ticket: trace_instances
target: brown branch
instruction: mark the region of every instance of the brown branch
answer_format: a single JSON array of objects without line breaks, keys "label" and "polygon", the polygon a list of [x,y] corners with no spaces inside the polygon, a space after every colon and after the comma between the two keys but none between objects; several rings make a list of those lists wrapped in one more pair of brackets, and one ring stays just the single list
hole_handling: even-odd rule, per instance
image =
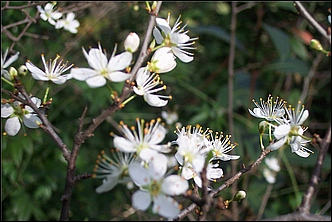
[{"label": "brown branch", "polygon": [[[267,149],[265,149],[260,155],[256,161],[247,167],[243,168],[239,171],[236,174],[226,181],[226,182],[216,189],[211,191],[209,194],[209,195],[211,198],[216,196],[218,194],[223,190],[231,185],[241,177],[242,175],[251,170],[255,167],[259,165],[266,156],[267,154],[271,152],[271,150]],[[188,207],[181,211],[177,217],[170,220],[177,221],[182,220],[182,219],[195,209],[196,209],[197,205],[196,203],[192,203],[192,204],[188,206]]]},{"label": "brown branch", "polygon": [[319,182],[323,163],[325,156],[329,148],[329,146],[331,142],[331,125],[330,125],[327,131],[325,136],[320,145],[319,154],[316,161],[312,176],[311,177],[306,193],[303,195],[302,202],[298,210],[300,212],[309,213],[312,198],[315,191]]},{"label": "brown branch", "polygon": [[294,1],[294,5],[300,15],[301,14],[318,32],[325,38],[325,40],[326,38],[331,45],[331,34],[328,34],[327,29],[326,29],[315,20],[317,19],[313,18],[313,17],[299,1]]}]

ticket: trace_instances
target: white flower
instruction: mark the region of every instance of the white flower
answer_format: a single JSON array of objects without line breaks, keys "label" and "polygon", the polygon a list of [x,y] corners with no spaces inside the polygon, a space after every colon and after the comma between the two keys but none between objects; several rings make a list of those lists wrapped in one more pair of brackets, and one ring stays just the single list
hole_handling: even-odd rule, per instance
[{"label": "white flower", "polygon": [[153,33],[155,39],[158,44],[162,44],[167,47],[171,47],[173,53],[177,57],[182,61],[186,63],[193,61],[193,54],[184,50],[186,49],[196,49],[193,47],[189,47],[194,44],[195,44],[194,40],[198,38],[190,38],[186,33],[189,31],[183,31],[186,25],[180,28],[181,21],[179,16],[172,29],[169,24],[170,20],[170,14],[168,14],[168,18],[167,20],[160,18],[156,18],[156,23],[160,30],[156,27],[154,28]]},{"label": "white flower", "polygon": [[253,102],[256,106],[257,107],[252,110],[248,109],[249,113],[255,117],[259,118],[263,118],[267,120],[268,121],[274,121],[282,118],[285,113],[284,109],[285,101],[281,99],[280,101],[278,96],[274,102],[272,100],[273,98],[270,94],[266,102],[261,98],[260,99],[260,104],[258,104],[254,99]]},{"label": "white flower", "polygon": [[124,42],[124,46],[125,50],[132,53],[136,52],[136,50],[137,50],[140,43],[140,39],[138,35],[134,32],[131,32],[126,38]]},{"label": "white flower", "polygon": [[210,140],[211,142],[211,149],[213,156],[211,160],[209,161],[216,160],[220,160],[224,161],[233,160],[240,158],[240,156],[236,155],[234,155],[226,154],[235,148],[236,144],[232,144],[230,140],[231,136],[232,135],[227,135],[224,137],[222,131],[219,136],[218,136],[217,132],[215,137],[211,134]]},{"label": "white flower", "polygon": [[160,73],[164,73],[169,72],[175,68],[176,67],[176,63],[175,58],[172,52],[170,47],[163,47],[155,51],[151,59],[151,62],[148,63],[148,68],[150,72]]},{"label": "white flower", "polygon": [[178,116],[177,112],[173,111],[168,112],[163,110],[161,113],[162,118],[164,118],[165,119],[167,124],[170,125],[174,123],[178,120]]},{"label": "white flower", "polygon": [[268,167],[270,169],[276,172],[279,172],[280,170],[279,162],[277,158],[273,157],[266,157],[264,161],[265,161],[265,163]]},{"label": "white flower", "polygon": [[166,171],[162,172],[158,170],[154,167],[159,164],[157,160],[153,160],[149,165],[147,169],[138,162],[132,162],[129,166],[129,174],[132,179],[136,185],[141,188],[133,194],[132,199],[132,204],[135,209],[144,211],[147,210],[152,201],[153,203],[153,212],[158,214],[164,217],[175,217],[180,212],[179,205],[176,200],[171,197],[171,196],[183,194],[188,190],[189,186],[187,181],[177,175],[170,175],[164,178]]},{"label": "white flower", "polygon": [[[277,126],[272,125],[270,126],[275,127],[273,134],[276,140],[276,141],[267,147],[272,150],[276,150],[285,145],[290,145],[292,152],[293,152],[302,157],[308,157],[312,151],[306,148],[305,145],[306,143],[311,141],[310,139],[303,136],[304,131],[305,131],[301,125],[304,121],[308,118],[309,114],[308,110],[304,110],[304,106],[301,106],[299,101],[296,110],[290,106],[289,106],[288,110],[286,107],[285,110],[288,118],[283,117],[283,119],[276,121],[281,125]],[[300,111],[300,107],[302,107],[301,109]]]},{"label": "white flower", "polygon": [[69,12],[66,17],[67,18],[58,20],[55,26],[56,29],[64,28],[66,30],[74,34],[76,34],[78,32],[77,29],[80,25],[80,24],[75,18],[75,14],[73,12]]},{"label": "white flower", "polygon": [[18,59],[19,53],[18,51],[15,55],[12,55],[7,61],[6,58],[7,60],[8,51],[9,49],[7,48],[3,56],[1,53],[1,76],[3,76],[7,78],[8,79],[9,77],[10,79],[9,74],[7,70],[4,70],[10,66],[8,65],[10,65]]},{"label": "white flower", "polygon": [[55,20],[57,20],[61,18],[62,17],[62,13],[55,10],[53,8],[55,5],[51,3],[47,3],[44,9],[40,6],[38,4],[37,8],[40,14],[40,16],[44,21],[48,21],[50,24],[54,25],[56,24]]},{"label": "white flower", "polygon": [[49,64],[47,60],[46,62],[43,53],[41,56],[44,65],[45,71],[43,71],[30,62],[29,59],[26,63],[26,66],[31,73],[33,78],[37,80],[46,81],[51,81],[56,84],[62,84],[66,82],[67,80],[72,78],[72,74],[67,74],[61,75],[65,72],[70,69],[73,65],[67,66],[67,62],[62,64],[62,59],[58,64],[57,61],[60,57],[58,54],[54,60],[50,59]]},{"label": "white flower", "polygon": [[[10,103],[2,104],[1,105],[1,117],[4,118],[8,118],[5,124],[5,130],[7,134],[11,136],[15,136],[19,131],[21,129],[21,125],[22,123],[29,128],[39,128],[39,124],[43,123],[42,122],[36,113],[35,115],[33,110],[30,106],[26,106],[22,109],[21,104],[19,101],[14,101],[13,103],[9,104]],[[34,104],[39,108],[41,104],[41,100],[35,97],[30,98]]]},{"label": "white flower", "polygon": [[100,87],[106,85],[106,79],[113,82],[122,82],[126,80],[130,77],[130,74],[120,71],[126,68],[131,63],[132,57],[132,53],[128,52],[124,52],[120,54],[115,56],[116,46],[111,57],[109,61],[107,61],[106,52],[104,55],[100,44],[98,44],[99,48],[91,48],[89,51],[89,55],[82,47],[83,53],[89,64],[92,68],[75,68],[71,69],[71,73],[75,79],[82,81],[86,81],[89,87],[94,88]]},{"label": "white flower", "polygon": [[119,183],[123,183],[127,184],[131,182],[128,172],[128,168],[129,164],[133,161],[135,154],[133,153],[126,153],[115,150],[112,157],[108,156],[103,150],[100,156],[98,156],[98,160],[94,170],[95,175],[94,173],[93,177],[98,179],[103,177],[103,184],[96,188],[96,193],[102,193],[107,192],[111,190]]},{"label": "white flower", "polygon": [[163,83],[160,79],[159,75],[155,73],[151,74],[150,73],[147,69],[147,67],[143,67],[138,70],[136,77],[136,80],[137,86],[134,86],[133,89],[136,94],[144,97],[144,100],[150,105],[156,107],[160,107],[165,106],[168,102],[168,100],[165,100],[161,98],[166,98],[171,99],[171,96],[153,94],[159,91],[164,90],[166,89],[166,85],[160,86],[162,87],[156,87],[159,85],[163,84]]},{"label": "white flower", "polygon": [[164,138],[166,134],[166,130],[161,124],[161,119],[159,118],[156,120],[152,119],[150,122],[145,124],[145,120],[137,118],[136,120],[137,124],[137,132],[134,126],[129,129],[121,120],[119,127],[123,133],[125,137],[121,137],[116,135],[113,136],[115,137],[113,142],[115,147],[124,152],[133,152],[137,154],[144,162],[148,163],[155,158],[159,158],[160,162],[158,167],[167,169],[168,158],[162,153],[167,153],[171,151],[169,144],[160,145]]},{"label": "white flower", "polygon": [[183,166],[182,171],[183,175],[188,174],[186,171],[192,172],[198,175],[202,170],[204,166],[205,162],[205,156],[211,147],[206,143],[210,143],[206,138],[206,133],[210,133],[208,130],[204,132],[200,126],[193,127],[190,125],[186,127],[182,127],[182,129],[177,128],[177,133],[178,137],[176,141],[172,142],[172,144],[176,144],[178,147],[176,152],[175,157],[179,163],[179,164]]},{"label": "white flower", "polygon": [[276,182],[276,172],[265,167],[263,170],[263,175],[268,183],[272,184]]}]

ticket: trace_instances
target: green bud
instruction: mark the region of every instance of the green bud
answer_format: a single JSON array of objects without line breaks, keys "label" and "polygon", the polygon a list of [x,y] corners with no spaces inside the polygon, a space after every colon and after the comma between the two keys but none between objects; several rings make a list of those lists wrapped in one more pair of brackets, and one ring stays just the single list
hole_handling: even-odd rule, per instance
[{"label": "green bud", "polygon": [[10,67],[9,70],[9,76],[11,80],[14,79],[14,76],[15,78],[18,74],[17,70],[13,67]]},{"label": "green bud", "polygon": [[153,1],[151,8],[152,11],[155,11],[156,10],[157,2],[158,1]]},{"label": "green bud", "polygon": [[267,122],[265,121],[261,121],[259,124],[259,125],[258,129],[260,134],[263,134],[265,131],[267,124]]},{"label": "green bud", "polygon": [[242,190],[238,191],[235,195],[234,194],[233,201],[238,201],[239,202],[243,200],[243,198],[244,200],[246,196],[246,192]]},{"label": "green bud", "polygon": [[25,76],[27,74],[28,70],[26,66],[25,65],[21,65],[18,70],[19,75]]},{"label": "green bud", "polygon": [[318,51],[323,51],[323,48],[320,42],[316,39],[312,39],[310,42],[310,46],[314,49]]},{"label": "green bud", "polygon": [[150,44],[149,49],[153,50],[155,46],[155,39],[153,39],[153,40]]}]

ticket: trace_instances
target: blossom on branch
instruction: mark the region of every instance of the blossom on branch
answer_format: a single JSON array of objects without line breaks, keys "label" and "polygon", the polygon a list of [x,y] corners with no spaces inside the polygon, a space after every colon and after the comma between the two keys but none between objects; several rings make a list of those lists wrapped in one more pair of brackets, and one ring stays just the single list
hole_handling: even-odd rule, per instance
[{"label": "blossom on branch", "polygon": [[38,5],[36,6],[40,14],[40,16],[44,21],[48,21],[51,25],[56,25],[56,20],[60,19],[62,17],[62,13],[54,9],[55,4],[51,3],[47,3],[44,8]]},{"label": "blossom on branch", "polygon": [[179,203],[171,196],[183,194],[188,190],[189,186],[187,181],[178,175],[170,175],[164,178],[166,170],[160,172],[158,165],[160,164],[158,158],[154,159],[156,160],[151,161],[147,168],[138,162],[132,162],[129,166],[129,174],[134,182],[140,189],[132,195],[132,204],[135,209],[144,211],[146,211],[153,201],[153,213],[157,213],[164,217],[175,217],[180,212]]},{"label": "blossom on branch", "polygon": [[71,73],[75,79],[82,81],[86,81],[89,87],[94,88],[100,87],[105,85],[107,80],[114,82],[122,82],[126,80],[130,77],[130,74],[121,71],[130,65],[132,58],[132,53],[127,51],[115,56],[116,46],[111,57],[109,61],[107,60],[106,53],[107,52],[103,53],[102,49],[100,44],[98,44],[99,48],[91,48],[88,54],[82,47],[83,53],[89,64],[91,68],[75,68],[71,69]]},{"label": "blossom on branch", "polygon": [[131,32],[126,38],[124,42],[124,46],[125,50],[132,53],[136,52],[136,50],[137,50],[140,43],[140,39],[138,35],[134,32]]},{"label": "blossom on branch", "polygon": [[98,179],[103,178],[103,184],[96,188],[96,193],[102,193],[107,192],[111,190],[119,183],[126,184],[130,186],[131,179],[128,173],[128,167],[131,162],[135,159],[135,153],[131,153],[121,152],[117,150],[112,150],[112,157],[108,156],[103,150],[98,157],[94,171],[93,177]]},{"label": "blossom on branch", "polygon": [[137,129],[133,126],[129,128],[121,120],[119,127],[124,135],[124,137],[111,134],[115,137],[113,141],[115,147],[121,151],[124,152],[136,153],[139,158],[145,163],[149,163],[151,161],[155,158],[159,158],[159,168],[163,169],[164,167],[166,170],[168,160],[164,154],[171,151],[169,144],[160,144],[166,136],[166,131],[165,127],[161,123],[161,119],[159,118],[156,120],[152,119],[151,121],[147,123],[142,119],[136,118],[137,125]]},{"label": "blossom on branch", "polygon": [[62,74],[65,72],[70,69],[73,65],[74,64],[72,64],[68,66],[68,60],[66,63],[62,63],[63,61],[62,59],[58,64],[57,61],[60,57],[58,54],[54,60],[50,59],[50,61],[45,61],[44,55],[42,53],[41,57],[44,65],[45,71],[43,71],[30,62],[29,60],[26,62],[26,66],[31,73],[33,78],[37,80],[46,81],[51,81],[56,84],[62,84],[66,82],[68,80],[72,78],[72,74]]},{"label": "blossom on branch", "polygon": [[285,113],[284,109],[285,101],[281,99],[280,101],[278,96],[275,101],[273,101],[273,97],[269,94],[267,101],[264,101],[261,97],[260,100],[260,104],[253,100],[253,102],[256,106],[257,107],[252,110],[248,109],[249,113],[254,117],[266,119],[268,121],[272,121],[279,120],[283,117]]},{"label": "blossom on branch", "polygon": [[[147,67],[141,67],[137,73],[136,77],[136,81],[137,85],[133,87],[133,91],[138,95],[143,96],[145,101],[150,105],[156,107],[161,107],[167,105],[168,101],[162,98],[170,99],[172,98],[171,96],[159,95],[153,93],[155,93],[166,89],[166,85],[163,85],[163,83],[160,79],[159,75],[155,73],[152,73],[152,74],[148,71]],[[158,86],[162,85],[162,86],[158,88]]]},{"label": "blossom on branch", "polygon": [[278,120],[279,126],[270,125],[275,128],[273,134],[275,137],[276,141],[267,147],[272,150],[278,149],[285,145],[290,145],[292,152],[300,156],[305,158],[309,156],[312,151],[305,147],[306,143],[311,141],[311,139],[303,136],[303,134],[307,128],[302,127],[303,122],[307,119],[309,115],[309,111],[304,109],[304,107],[299,101],[296,109],[291,106],[287,108],[285,106],[286,116],[282,120]]},{"label": "blossom on branch", "polygon": [[172,71],[176,66],[176,64],[175,57],[171,51],[171,48],[167,47],[163,47],[157,50],[156,50],[151,59],[151,62],[148,62],[148,68],[150,72],[160,73],[164,73]]},{"label": "blossom on branch", "polygon": [[[42,122],[38,116],[31,107],[26,105],[24,107],[21,102],[17,101],[13,101],[15,102],[9,103],[1,104],[1,117],[4,118],[8,118],[5,124],[5,130],[7,134],[11,136],[15,136],[19,131],[21,129],[21,125],[24,123],[25,126],[29,128],[39,128],[39,124],[43,123]],[[36,97],[31,97],[31,101],[39,108],[41,104],[41,100]]]},{"label": "blossom on branch", "polygon": [[8,71],[6,70],[4,70],[10,66],[8,65],[10,65],[17,60],[20,53],[18,51],[17,53],[13,55],[7,60],[8,51],[9,49],[7,48],[3,56],[1,52],[1,76],[3,76],[8,79],[10,79]]},{"label": "blossom on branch", "polygon": [[78,32],[77,29],[80,25],[80,24],[75,18],[75,14],[73,12],[69,12],[66,16],[66,18],[64,19],[60,19],[56,22],[55,27],[57,29],[63,28],[68,31],[74,34],[76,34]]},{"label": "blossom on branch", "polygon": [[164,47],[170,47],[175,56],[179,58],[183,62],[187,63],[193,61],[193,53],[188,52],[184,50],[191,49],[196,49],[190,46],[195,44],[195,40],[199,38],[190,38],[187,34],[189,30],[185,31],[184,29],[186,25],[180,28],[181,21],[180,20],[180,15],[171,29],[169,22],[170,22],[170,14],[168,14],[168,19],[156,18],[157,27],[154,27],[153,34],[154,38],[155,38],[157,43]]}]

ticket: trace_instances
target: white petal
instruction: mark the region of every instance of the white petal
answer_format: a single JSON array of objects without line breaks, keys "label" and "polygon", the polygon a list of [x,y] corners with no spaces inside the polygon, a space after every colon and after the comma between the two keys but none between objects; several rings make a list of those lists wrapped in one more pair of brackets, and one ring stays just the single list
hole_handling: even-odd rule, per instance
[{"label": "white petal", "polygon": [[290,125],[284,124],[285,125],[281,125],[275,128],[274,133],[274,137],[275,135],[276,139],[279,139],[288,135],[290,131],[291,127]]},{"label": "white petal", "polygon": [[6,103],[7,104],[1,104],[1,116],[2,118],[6,118],[10,116],[14,111],[13,107],[10,105]]},{"label": "white petal", "polygon": [[29,128],[39,128],[39,125],[36,123],[42,124],[42,122],[38,116],[34,114],[26,114],[25,116],[24,114],[23,120],[24,124]]},{"label": "white petal", "polygon": [[306,158],[311,155],[310,154],[310,153],[307,152],[301,149],[298,150],[294,152],[301,157]]},{"label": "white petal", "polygon": [[26,66],[31,73],[32,77],[37,80],[47,81],[50,79],[46,76],[45,72],[40,69],[31,63],[30,62],[26,62]]},{"label": "white petal", "polygon": [[131,141],[128,140],[123,137],[117,136],[116,135],[113,141],[114,146],[121,151],[126,152],[136,152],[136,149],[134,145]]},{"label": "white petal", "polygon": [[108,70],[114,70],[112,71],[122,70],[126,68],[131,63],[132,57],[132,53],[128,52],[124,52],[120,54],[111,58],[108,64]]},{"label": "white petal", "polygon": [[173,198],[159,195],[161,196],[154,197],[154,201],[153,210],[154,213],[157,213],[162,216],[167,218],[171,218],[176,217],[179,213],[180,212],[178,203]]},{"label": "white petal", "polygon": [[122,82],[130,78],[131,75],[130,74],[118,71],[114,72],[112,72],[108,75],[108,79],[113,82]]},{"label": "white petal", "polygon": [[169,100],[166,100],[160,99],[158,95],[146,94],[145,93],[144,98],[149,105],[151,106],[158,107],[162,107],[166,105],[167,105],[168,101]]},{"label": "white petal", "polygon": [[11,64],[18,59],[19,53],[18,51],[16,54],[11,56],[2,66],[2,68],[6,68]]},{"label": "white petal", "polygon": [[129,164],[128,169],[129,174],[134,183],[138,186],[142,186],[146,185],[150,183],[150,178],[148,169],[144,168],[139,162],[135,161],[134,161]]},{"label": "white petal", "polygon": [[302,115],[301,119],[299,120],[298,121],[297,125],[301,125],[308,117],[309,115],[309,111],[307,110],[305,110]]},{"label": "white petal", "polygon": [[167,170],[167,158],[165,155],[158,153],[157,152],[151,161],[150,161],[148,169],[150,177],[151,177],[156,180],[160,180],[165,174]]},{"label": "white petal", "polygon": [[187,63],[193,61],[194,57],[193,59],[193,56],[189,56],[184,53],[179,49],[175,47],[172,47],[172,50],[176,57],[178,57],[182,62]]},{"label": "white petal", "polygon": [[190,38],[187,34],[181,33],[172,33],[170,37],[172,43],[179,44],[188,42],[190,39]]},{"label": "white petal", "polygon": [[162,185],[162,189],[166,194],[171,195],[179,195],[185,193],[188,189],[189,188],[188,181],[178,175],[171,175],[167,177],[166,177],[163,182]]},{"label": "white petal", "polygon": [[161,44],[162,43],[164,39],[162,35],[159,30],[155,27],[154,27],[153,31],[153,35],[157,43],[157,44]]},{"label": "white petal", "polygon": [[132,196],[132,204],[135,209],[143,211],[147,210],[147,209],[150,205],[151,201],[151,197],[149,193],[144,191],[138,190]]},{"label": "white petal", "polygon": [[102,193],[107,192],[111,190],[117,185],[118,181],[118,176],[120,175],[108,175],[106,179],[103,180],[103,184],[96,188],[96,192],[98,193]]},{"label": "white petal", "polygon": [[166,19],[158,18],[156,18],[156,23],[159,28],[167,35],[171,32],[171,29],[168,22],[167,23]]},{"label": "white petal", "polygon": [[86,82],[90,88],[95,88],[103,86],[106,84],[106,79],[102,76],[99,75],[97,76],[90,77],[86,79]]},{"label": "white petal", "polygon": [[90,77],[98,74],[99,73],[94,70],[89,68],[72,68],[70,73],[72,74],[73,78],[74,78],[80,81],[85,81],[86,79]]},{"label": "white petal", "polygon": [[88,62],[90,66],[91,67],[96,70],[99,71],[108,69],[107,68],[107,58],[105,54],[100,50],[102,49],[91,48],[89,51],[88,58]]},{"label": "white petal", "polygon": [[283,146],[286,142],[287,141],[287,137],[285,137],[281,139],[276,142],[274,142],[271,146],[270,144],[267,148],[271,149],[269,150],[274,150],[278,149]]},{"label": "white petal", "polygon": [[11,117],[13,118],[9,118],[6,122],[5,127],[5,131],[6,131],[8,135],[13,136],[15,136],[19,131],[21,127],[21,124],[18,117]]}]

